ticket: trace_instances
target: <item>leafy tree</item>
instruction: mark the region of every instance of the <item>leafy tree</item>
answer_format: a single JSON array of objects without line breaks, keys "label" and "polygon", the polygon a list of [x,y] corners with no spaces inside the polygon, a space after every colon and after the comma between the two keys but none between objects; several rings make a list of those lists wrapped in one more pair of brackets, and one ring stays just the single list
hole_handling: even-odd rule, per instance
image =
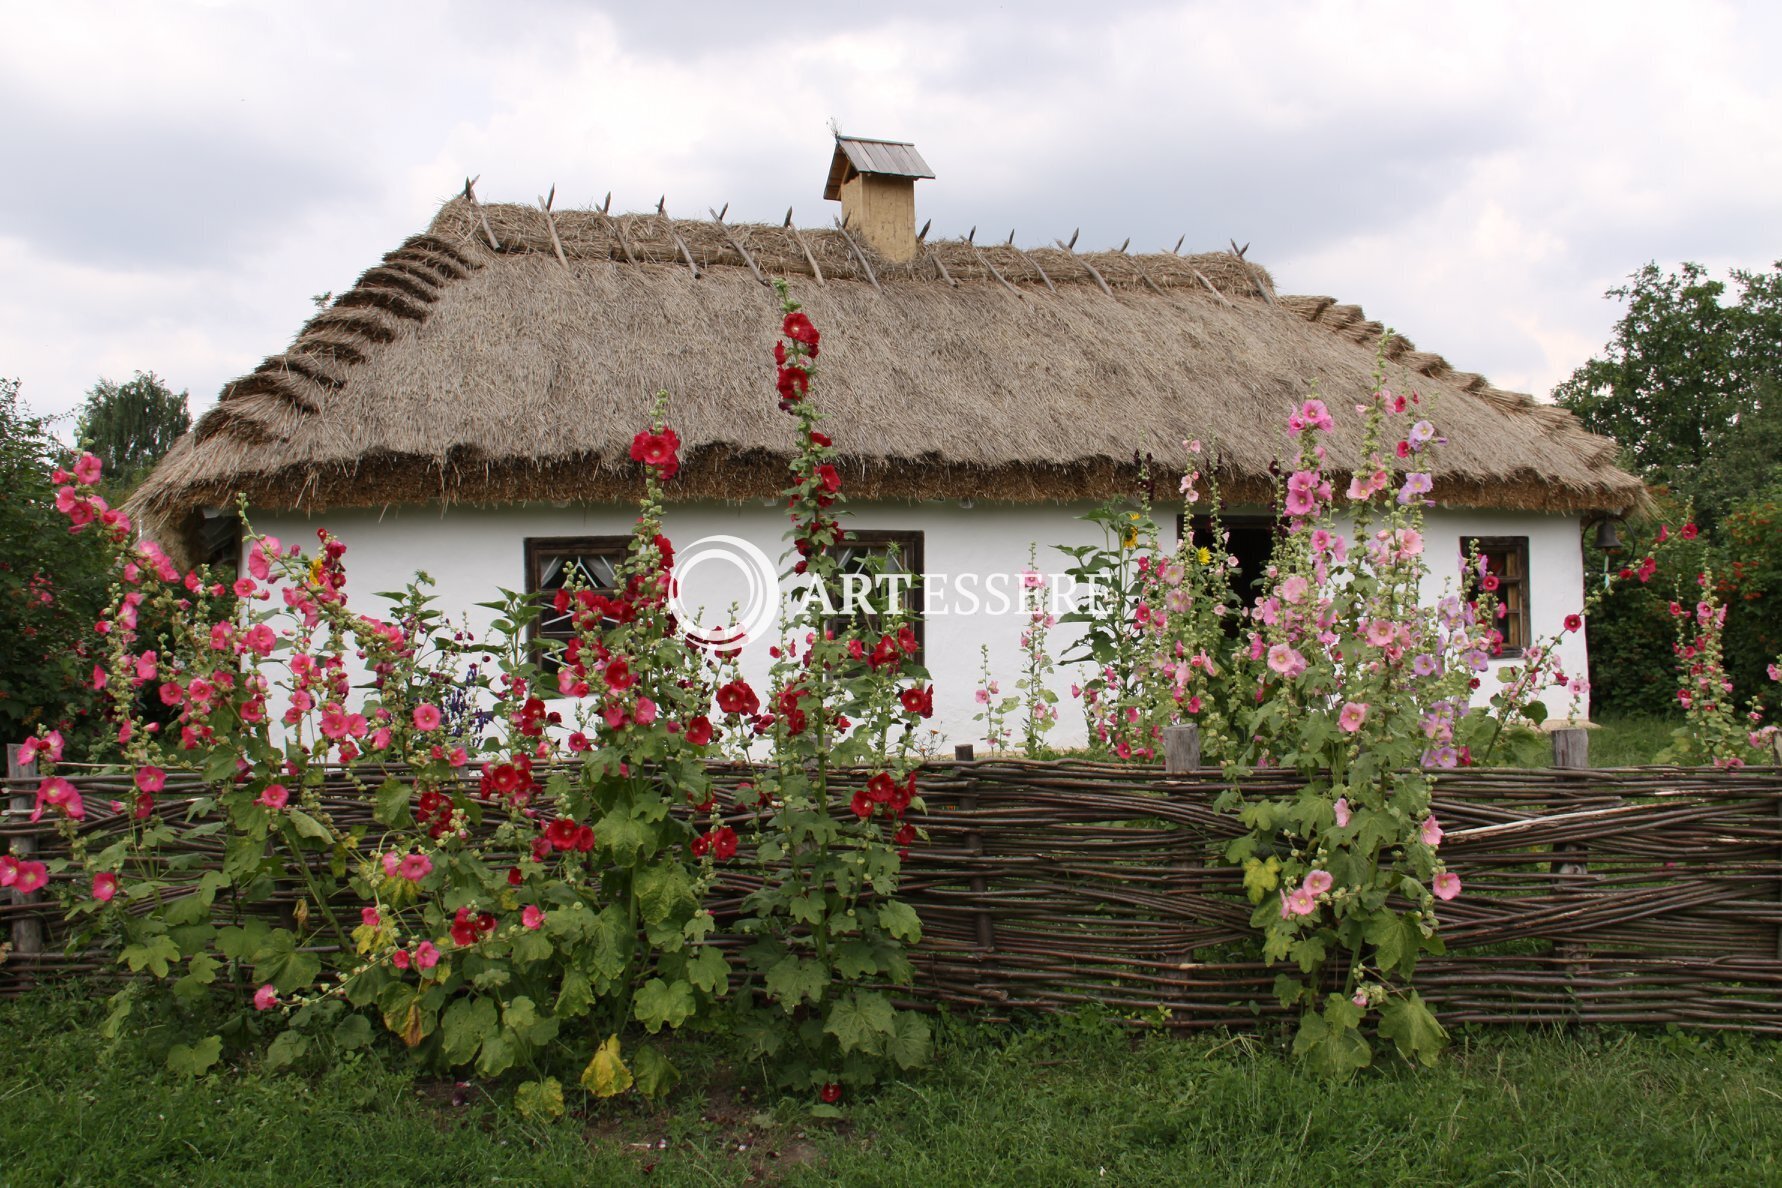
[{"label": "leafy tree", "polygon": [[68,517],[56,510],[52,471],[66,456],[66,447],[52,436],[47,418],[32,415],[21,400],[18,380],[0,380],[0,742],[18,742],[42,723],[59,729],[74,742],[94,743],[96,731],[86,730],[93,699],[88,683],[93,663],[88,654],[94,624],[108,599],[106,556],[97,532],[70,533]]},{"label": "leafy tree", "polygon": [[173,393],[155,373],[137,371],[133,379],[120,384],[102,377],[88,392],[78,420],[77,435],[82,446],[100,458],[108,481],[106,488],[115,501],[134,488],[191,426],[187,392]]},{"label": "leafy tree", "polygon": [[[1730,287],[1693,262],[1667,274],[1650,262],[1607,295],[1626,304],[1609,344],[1556,388],[1553,396],[1592,430],[1616,438],[1626,450],[1626,463],[1655,487],[1673,530],[1692,509],[1708,547],[1700,559],[1653,583],[1625,586],[1599,606],[1589,629],[1595,705],[1609,713],[1674,710],[1674,688],[1651,677],[1667,665],[1670,599],[1692,602],[1693,566],[1711,565],[1728,605],[1727,664],[1742,698],[1762,686],[1763,664],[1782,635],[1782,534],[1768,530],[1782,500],[1782,261],[1767,271],[1732,271]],[[1600,569],[1605,559],[1592,548],[1589,566]]]}]

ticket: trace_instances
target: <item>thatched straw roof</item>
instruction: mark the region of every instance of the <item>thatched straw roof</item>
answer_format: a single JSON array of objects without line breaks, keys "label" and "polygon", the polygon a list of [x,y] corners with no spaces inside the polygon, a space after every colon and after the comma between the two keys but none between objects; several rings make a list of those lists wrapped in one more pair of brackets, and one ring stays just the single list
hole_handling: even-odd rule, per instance
[{"label": "thatched straw roof", "polygon": [[[1179,256],[928,242],[909,264],[889,265],[839,230],[802,230],[586,211],[556,213],[458,198],[303,327],[290,347],[235,382],[140,488],[134,506],[166,538],[189,527],[196,512],[245,492],[255,506],[318,509],[426,501],[629,500],[638,486],[627,448],[657,388],[672,393],[672,421],[685,443],[675,498],[742,498],[778,492],[792,424],[776,408],[770,352],[779,322],[767,277],[785,277],[824,335],[818,388],[856,496],[1022,500],[1092,499],[1132,488],[1135,450],[1179,465],[1184,438],[1217,441],[1230,493],[1264,498],[1271,464],[1287,446],[1282,419],[1315,381],[1339,417],[1331,457],[1338,470],[1356,461],[1360,422],[1348,405],[1368,390],[1382,326],[1333,298],[1276,296],[1266,271],[1229,253]],[[1450,503],[1497,508],[1624,511],[1643,501],[1641,483],[1615,466],[1615,443],[1583,431],[1569,413],[1496,388],[1397,337],[1386,345],[1390,386],[1421,391],[1450,442],[1442,452],[1438,495]]]}]

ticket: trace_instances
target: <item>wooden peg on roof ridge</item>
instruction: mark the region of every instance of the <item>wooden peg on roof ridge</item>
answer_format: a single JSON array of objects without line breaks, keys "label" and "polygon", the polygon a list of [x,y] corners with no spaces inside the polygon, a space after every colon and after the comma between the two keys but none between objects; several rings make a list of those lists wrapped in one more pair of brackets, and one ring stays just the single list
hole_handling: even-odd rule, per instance
[{"label": "wooden peg on roof ridge", "polygon": [[728,202],[725,202],[723,206],[715,217],[720,222],[722,222],[728,210]]},{"label": "wooden peg on roof ridge", "polygon": [[966,237],[968,244],[975,244],[975,232],[976,228],[974,224]]},{"label": "wooden peg on roof ridge", "polygon": [[917,235],[918,243],[924,243],[932,225],[932,218],[924,223]]},{"label": "wooden peg on roof ridge", "polygon": [[657,214],[666,216],[665,205],[665,193],[659,197]]},{"label": "wooden peg on roof ridge", "polygon": [[466,178],[464,196],[478,217],[492,249],[497,251],[501,250],[499,241],[495,235],[483,209],[477,200],[474,191],[475,180],[480,180],[480,174],[475,178]]},{"label": "wooden peg on roof ridge", "polygon": [[1233,238],[1228,240],[1232,254],[1241,260],[1245,259],[1245,254],[1250,244],[1248,241],[1241,248],[1235,243],[1235,239]]},{"label": "wooden peg on roof ridge", "polygon": [[551,210],[554,203],[554,199],[555,187],[553,182],[544,201],[544,206],[547,211]]},{"label": "wooden peg on roof ridge", "polygon": [[1015,237],[1015,229],[1012,228],[1006,241],[1005,246],[1013,246]]},{"label": "wooden peg on roof ridge", "polygon": [[552,185],[549,197],[539,196],[538,201],[542,213],[546,222],[555,253],[561,264],[567,269],[569,264],[557,230],[552,211],[552,203],[554,199],[554,185]]},{"label": "wooden peg on roof ridge", "polygon": [[1181,247],[1185,241],[1185,232],[1178,240],[1176,244],[1172,250],[1172,254],[1179,255]]},{"label": "wooden peg on roof ridge", "polygon": [[788,228],[792,227],[793,213],[793,207],[789,206],[783,223],[783,227]]},{"label": "wooden peg on roof ridge", "polygon": [[1065,251],[1074,251],[1075,246],[1080,232],[1080,227],[1074,229],[1068,243],[1063,245]]},{"label": "wooden peg on roof ridge", "polygon": [[724,221],[724,216],[728,209],[728,202],[721,211],[708,211],[732,248],[736,251],[758,281],[765,286],[771,287],[771,282],[763,274],[744,244],[732,231]]},{"label": "wooden peg on roof ridge", "polygon": [[606,195],[603,203],[601,207],[602,214],[606,214],[610,213],[610,208],[612,200],[612,192],[609,190]]},{"label": "wooden peg on roof ridge", "polygon": [[1130,244],[1130,237],[1127,237],[1117,251],[1122,254],[1125,254]]}]

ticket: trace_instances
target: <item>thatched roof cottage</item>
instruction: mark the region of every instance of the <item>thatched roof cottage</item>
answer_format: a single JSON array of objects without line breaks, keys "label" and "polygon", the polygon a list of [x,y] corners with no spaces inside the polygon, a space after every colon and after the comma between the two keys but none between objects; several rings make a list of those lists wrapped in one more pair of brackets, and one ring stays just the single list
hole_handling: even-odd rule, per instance
[{"label": "thatched roof cottage", "polygon": [[[234,382],[140,489],[135,507],[162,540],[198,553],[239,491],[249,496],[261,529],[296,536],[295,519],[327,524],[352,546],[358,589],[389,589],[415,568],[435,576],[447,605],[470,607],[497,586],[545,588],[626,530],[639,475],[627,449],[656,389],[668,389],[683,450],[670,524],[678,540],[718,531],[750,538],[777,557],[782,525],[771,498],[782,487],[790,423],[776,408],[769,357],[777,326],[771,278],[784,277],[824,334],[820,388],[860,526],[934,573],[1021,569],[1032,541],[1052,569],[1049,545],[1085,539],[1074,518],[1088,503],[1134,489],[1136,452],[1178,466],[1185,438],[1217,441],[1227,496],[1260,505],[1271,490],[1270,466],[1285,447],[1282,418],[1315,385],[1337,407],[1368,390],[1383,327],[1335,298],[1280,295],[1266,270],[1230,251],[1186,256],[929,240],[915,231],[914,181],[933,174],[910,145],[839,137],[826,195],[842,200],[846,223],[826,230],[478,202],[469,188],[302,327],[288,347]],[[1436,556],[1483,538],[1515,573],[1523,638],[1549,630],[1581,601],[1580,520],[1628,512],[1644,499],[1640,482],[1615,466],[1616,444],[1584,431],[1566,411],[1509,393],[1396,336],[1385,342],[1387,382],[1431,401],[1446,436],[1430,529]],[[944,729],[968,740],[979,643],[1013,665],[1016,621],[961,614],[925,627]],[[1359,425],[1347,417],[1329,443],[1337,469],[1358,460]]]}]

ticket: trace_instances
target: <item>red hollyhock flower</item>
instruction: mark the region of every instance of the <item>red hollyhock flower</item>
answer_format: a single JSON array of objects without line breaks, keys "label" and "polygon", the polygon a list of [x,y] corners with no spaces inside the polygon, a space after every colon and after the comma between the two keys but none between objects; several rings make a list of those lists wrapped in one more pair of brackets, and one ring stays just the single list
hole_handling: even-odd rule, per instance
[{"label": "red hollyhock flower", "polygon": [[716,692],[716,700],[719,707],[724,713],[753,715],[759,712],[760,706],[759,697],[746,682],[739,678],[719,687]]},{"label": "red hollyhock flower", "polygon": [[900,694],[900,700],[905,712],[919,715],[925,718],[933,716],[933,686],[906,688]]},{"label": "red hollyhock flower", "polygon": [[776,388],[784,402],[793,403],[803,399],[807,395],[810,381],[809,373],[797,366],[780,367],[777,374]]},{"label": "red hollyhock flower", "polygon": [[850,809],[857,817],[863,820],[870,817],[875,810],[875,805],[864,787],[855,791],[850,802]]},{"label": "red hollyhock flower", "polygon": [[1487,574],[1481,580],[1481,586],[1484,591],[1489,592],[1494,592],[1498,590],[1500,585],[1499,580],[1495,575]]},{"label": "red hollyhock flower", "polygon": [[677,433],[671,428],[665,428],[661,433],[640,432],[635,436],[630,449],[630,456],[633,460],[659,468],[664,479],[672,478],[678,470],[679,463],[677,453],[680,442]]},{"label": "red hollyhock flower", "polygon": [[773,355],[776,365],[784,366],[788,355],[785,344],[783,340],[776,340],[774,346]]},{"label": "red hollyhock flower", "polygon": [[711,742],[713,735],[712,727],[708,718],[702,714],[690,720],[685,728],[684,736],[689,744],[696,746],[705,746]]},{"label": "red hollyhock flower", "polygon": [[548,860],[553,848],[551,842],[545,837],[541,836],[534,839],[531,851],[531,857],[534,862],[542,863]]},{"label": "red hollyhock flower", "polygon": [[899,626],[897,634],[898,645],[906,655],[914,656],[918,650],[919,644],[913,629],[909,625],[905,624]]},{"label": "red hollyhock flower", "polygon": [[865,790],[868,798],[876,804],[885,804],[891,800],[896,790],[896,783],[889,774],[881,772],[874,775],[868,780]]},{"label": "red hollyhock flower", "polygon": [[815,358],[818,354],[820,335],[808,317],[801,311],[795,311],[786,315],[782,329],[784,336],[804,346],[811,357]]},{"label": "red hollyhock flower", "polygon": [[453,943],[460,947],[468,947],[475,944],[479,938],[478,921],[472,917],[469,907],[459,907],[449,930]]},{"label": "red hollyhock flower", "polygon": [[696,857],[702,857],[710,851],[711,843],[709,835],[704,834],[694,837],[690,844],[691,853]]},{"label": "red hollyhock flower", "polygon": [[511,867],[507,873],[507,881],[510,886],[521,886],[524,881],[524,877],[523,873],[519,867]]},{"label": "red hollyhock flower", "polygon": [[868,662],[875,668],[895,662],[900,658],[897,643],[891,635],[883,635],[871,654]]},{"label": "red hollyhock flower", "polygon": [[1686,523],[1681,530],[1682,537],[1686,540],[1693,540],[1697,538],[1699,531],[1697,525],[1693,523]]},{"label": "red hollyhock flower", "polygon": [[916,774],[911,771],[903,784],[896,787],[890,802],[892,812],[897,815],[901,815],[908,807],[914,798],[916,785]]},{"label": "red hollyhock flower", "polygon": [[814,445],[826,448],[833,446],[833,441],[828,435],[816,430],[811,430],[809,436],[810,442]]},{"label": "red hollyhock flower", "polygon": [[610,689],[621,692],[631,688],[635,683],[635,677],[631,672],[626,657],[616,657],[606,664],[603,675],[606,683]]},{"label": "red hollyhock flower", "polygon": [[557,818],[546,827],[544,836],[553,848],[559,850],[569,850],[574,848],[578,829],[577,823],[567,818]]},{"label": "red hollyhock flower", "polygon": [[726,860],[736,855],[738,840],[735,832],[730,826],[722,826],[710,833],[712,854],[719,860]]},{"label": "red hollyhock flower", "polygon": [[894,836],[894,843],[900,846],[907,846],[916,839],[916,828],[911,824],[905,822],[896,832]]},{"label": "red hollyhock flower", "polygon": [[826,1104],[834,1104],[842,1098],[842,1087],[837,1083],[831,1082],[822,1086],[819,1095],[822,1102]]},{"label": "red hollyhock flower", "polygon": [[582,825],[577,828],[573,845],[574,850],[581,853],[591,852],[596,843],[596,834],[592,827],[587,825]]},{"label": "red hollyhock flower", "polygon": [[1567,631],[1574,632],[1578,631],[1583,626],[1583,621],[1580,615],[1576,614],[1570,614],[1565,619],[1564,624]]},{"label": "red hollyhock flower", "polygon": [[841,477],[833,465],[826,463],[819,465],[816,469],[816,475],[820,480],[825,490],[832,494],[840,490],[842,483]]}]

